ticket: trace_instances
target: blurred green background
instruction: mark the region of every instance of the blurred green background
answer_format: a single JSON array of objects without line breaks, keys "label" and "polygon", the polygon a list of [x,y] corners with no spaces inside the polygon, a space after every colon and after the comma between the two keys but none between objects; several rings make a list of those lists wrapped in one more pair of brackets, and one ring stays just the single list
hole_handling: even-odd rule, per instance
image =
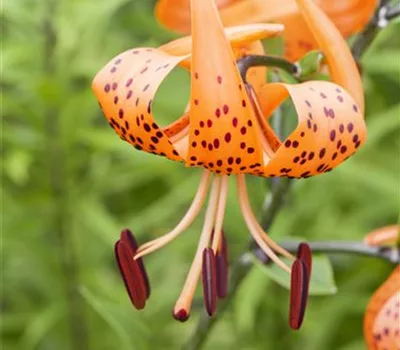
[{"label": "blurred green background", "polygon": [[[156,46],[169,40],[174,35],[157,25],[152,12],[154,1],[124,0],[4,0],[1,12],[2,27],[2,219],[2,274],[1,325],[3,350],[178,349],[187,341],[203,308],[201,298],[196,300],[190,321],[182,324],[172,320],[171,310],[182,286],[194,253],[201,224],[200,219],[178,240],[145,260],[152,284],[152,294],[145,311],[133,310],[117,271],[113,256],[113,245],[121,228],[130,227],[141,243],[158,236],[174,226],[191,200],[199,179],[200,169],[186,169],[180,164],[134,150],[126,143],[121,142],[108,126],[91,92],[91,81],[96,72],[116,54],[131,47]],[[345,164],[329,174],[294,183],[289,201],[269,231],[276,238],[293,235],[314,239],[338,239],[359,240],[372,229],[397,222],[399,203],[399,129],[400,53],[399,24],[393,24],[379,34],[378,39],[363,59],[369,135],[368,143]],[[371,294],[384,280],[392,269],[388,263],[370,258],[332,256],[338,292],[335,296],[311,297],[303,329],[293,333],[287,326],[288,292],[273,282],[259,269],[254,268],[242,284],[229,309],[217,323],[205,345],[205,349],[263,349],[354,350],[363,349],[362,320],[365,307]],[[178,70],[162,86],[156,102],[159,121],[165,124],[178,116],[188,97],[188,78]],[[235,191],[231,191],[225,223],[232,262],[250,240],[235,199]],[[266,180],[252,178],[248,180],[254,208],[260,208],[268,188]]]}]

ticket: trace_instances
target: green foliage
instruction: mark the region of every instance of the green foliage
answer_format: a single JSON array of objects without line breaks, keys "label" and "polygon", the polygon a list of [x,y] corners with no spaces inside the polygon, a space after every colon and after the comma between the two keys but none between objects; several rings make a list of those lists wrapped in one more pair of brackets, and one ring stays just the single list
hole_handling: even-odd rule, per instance
[{"label": "green foliage", "polygon": [[[189,203],[197,184],[199,171],[133,150],[116,137],[103,118],[90,89],[91,80],[98,69],[113,56],[128,48],[138,46],[155,46],[175,36],[160,28],[153,17],[152,2],[120,0],[4,0],[1,14],[3,23],[2,70],[2,212],[2,345],[8,350],[83,349],[177,349],[184,343],[195,325],[202,302],[196,300],[192,318],[184,325],[172,320],[171,310],[192,259],[200,227],[199,221],[173,244],[145,259],[153,288],[148,307],[142,312],[133,311],[113,261],[113,245],[122,227],[131,227],[141,242],[157,237],[173,226]],[[338,169],[324,176],[296,182],[289,201],[271,229],[272,236],[279,239],[292,235],[315,239],[361,239],[369,230],[398,221],[399,181],[399,48],[395,33],[399,28],[397,23],[384,30],[363,61],[366,87],[369,141],[361,151]],[[242,284],[232,307],[217,324],[206,344],[206,349],[290,349],[329,350],[362,348],[362,317],[367,302],[374,289],[385,279],[391,268],[386,263],[359,257],[332,256],[338,290],[336,296],[312,297],[302,332],[294,333],[287,328],[287,293],[255,268]],[[163,125],[180,113],[186,102],[187,80],[180,72],[162,85],[157,103],[158,118]],[[230,260],[234,260],[249,240],[233,193],[229,200],[225,226],[230,246]],[[254,207],[260,207],[267,189],[265,180],[253,178],[249,182]]]}]

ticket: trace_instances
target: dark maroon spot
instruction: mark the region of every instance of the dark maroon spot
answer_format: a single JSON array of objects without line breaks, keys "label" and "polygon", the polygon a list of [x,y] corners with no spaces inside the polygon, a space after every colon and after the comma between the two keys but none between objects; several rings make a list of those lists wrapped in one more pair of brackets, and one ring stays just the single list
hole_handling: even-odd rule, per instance
[{"label": "dark maroon spot", "polygon": [[338,149],[342,146],[342,142],[340,139],[337,143],[337,144],[336,148]]},{"label": "dark maroon spot", "polygon": [[134,55],[139,54],[139,51],[138,50],[134,50],[133,52],[132,50],[132,54],[136,54]]},{"label": "dark maroon spot", "polygon": [[208,145],[209,152],[210,151],[214,150],[213,149],[213,146],[210,142]]},{"label": "dark maroon spot", "polygon": [[140,99],[138,98],[137,97],[135,105],[138,106],[139,102]]},{"label": "dark maroon spot", "polygon": [[313,159],[315,154],[313,153],[315,152],[310,152],[308,158],[308,160],[312,160]]},{"label": "dark maroon spot", "polygon": [[294,140],[292,144],[293,148],[297,148],[299,145],[299,143],[296,139],[295,142]]},{"label": "dark maroon spot", "polygon": [[237,165],[240,165],[241,163],[241,158],[239,157],[235,159],[237,160],[235,161]]},{"label": "dark maroon spot", "polygon": [[215,111],[215,114],[217,118],[219,118],[221,114],[221,112],[219,108],[218,107]]},{"label": "dark maroon spot", "polygon": [[146,132],[150,132],[151,130],[150,125],[146,123],[145,122],[143,126]]},{"label": "dark maroon spot", "polygon": [[126,99],[130,99],[133,93],[132,90],[129,90],[126,96]]},{"label": "dark maroon spot", "polygon": [[226,115],[229,111],[229,109],[228,105],[224,105],[223,108],[224,115],[225,113]]},{"label": "dark maroon spot", "polygon": [[217,77],[217,81],[220,85],[222,82],[222,77],[220,76]]},{"label": "dark maroon spot", "polygon": [[342,103],[344,100],[342,96],[337,96],[337,100]]},{"label": "dark maroon spot", "polygon": [[358,140],[358,134],[355,134],[353,137],[352,141],[354,142],[352,143],[356,143]]},{"label": "dark maroon spot", "polygon": [[157,131],[156,134],[156,135],[159,139],[163,137],[164,135],[161,131]]},{"label": "dark maroon spot", "polygon": [[158,126],[156,123],[152,123],[152,128],[156,130],[160,128]]},{"label": "dark maroon spot", "polygon": [[157,137],[153,136],[152,135],[151,139],[155,144],[159,143],[159,139]]},{"label": "dark maroon spot", "polygon": [[285,147],[289,148],[291,145],[291,141],[290,140],[286,140],[284,144],[285,146]]},{"label": "dark maroon spot", "polygon": [[193,148],[196,148],[197,144],[196,140],[195,142],[194,140],[191,145],[192,145]]},{"label": "dark maroon spot", "polygon": [[204,121],[200,121],[199,126],[200,124],[200,126],[202,129],[205,125]]},{"label": "dark maroon spot", "polygon": [[249,127],[252,127],[253,124],[251,120],[247,120],[249,121],[247,123]]},{"label": "dark maroon spot", "polygon": [[199,77],[198,73],[196,72],[194,73],[195,79],[198,79]]},{"label": "dark maroon spot", "polygon": [[313,118],[311,111],[308,115],[311,120],[313,119]]},{"label": "dark maroon spot", "polygon": [[195,105],[198,105],[199,104],[199,100],[197,99],[194,100]]},{"label": "dark maroon spot", "polygon": [[328,97],[322,92],[321,91],[320,96],[325,99],[326,98]]},{"label": "dark maroon spot", "polygon": [[307,100],[305,100],[305,102],[307,105],[307,106],[311,108],[311,103]]},{"label": "dark maroon spot", "polygon": [[118,96],[115,96],[114,99],[114,104],[117,104],[119,99]]},{"label": "dark maroon spot", "polygon": [[191,156],[190,159],[192,161],[197,161],[197,157],[195,156]]},{"label": "dark maroon spot", "polygon": [[215,139],[213,142],[215,148],[218,149],[220,145],[220,143],[218,139]]},{"label": "dark maroon spot", "polygon": [[294,163],[298,163],[300,159],[300,157],[296,156],[293,160]]},{"label": "dark maroon spot", "polygon": [[351,133],[353,131],[354,127],[355,126],[351,123],[349,123],[347,127],[349,133]]},{"label": "dark maroon spot", "polygon": [[207,125],[210,129],[211,128],[213,124],[212,121],[213,120],[208,119],[207,121]]},{"label": "dark maroon spot", "polygon": [[347,147],[345,145],[340,148],[340,152],[343,154],[347,151]]},{"label": "dark maroon spot", "polygon": [[307,126],[310,130],[312,128],[312,124],[310,120],[307,120]]},{"label": "dark maroon spot", "polygon": [[244,135],[245,135],[247,131],[246,127],[242,127],[240,130],[241,134]]},{"label": "dark maroon spot", "polygon": [[332,160],[335,160],[337,157],[338,154],[339,153],[335,152],[332,157]]},{"label": "dark maroon spot", "polygon": [[225,142],[229,143],[231,140],[231,133],[227,132],[229,133],[226,133],[224,137],[225,141]]},{"label": "dark maroon spot", "polygon": [[246,143],[245,142],[241,142],[240,144],[240,148],[243,149],[247,148],[246,147]]},{"label": "dark maroon spot", "polygon": [[148,89],[150,85],[148,84],[144,86],[146,87],[143,88],[143,92],[147,90]]},{"label": "dark maroon spot", "polygon": [[325,156],[326,150],[327,149],[323,148],[320,150],[319,157],[321,159]]},{"label": "dark maroon spot", "polygon": [[125,86],[128,87],[132,84],[133,80],[131,77],[130,79],[127,80],[129,81],[127,81]]},{"label": "dark maroon spot", "polygon": [[124,115],[124,113],[123,109],[119,109],[118,115],[120,116],[118,117],[122,119]]},{"label": "dark maroon spot", "polygon": [[317,124],[314,124],[313,127],[313,131],[316,132],[317,132],[318,128]]},{"label": "dark maroon spot", "polygon": [[106,84],[104,87],[104,90],[107,94],[110,90],[110,84]]},{"label": "dark maroon spot", "polygon": [[129,122],[127,121],[125,121],[125,125],[126,129],[129,129]]},{"label": "dark maroon spot", "polygon": [[301,158],[305,158],[307,154],[306,150],[305,152],[304,150],[301,154]]},{"label": "dark maroon spot", "polygon": [[197,128],[194,132],[195,136],[197,136],[201,133],[200,132]]},{"label": "dark maroon spot", "polygon": [[221,167],[223,165],[223,161],[221,160],[217,160],[216,165],[217,163],[217,166]]},{"label": "dark maroon spot", "polygon": [[137,137],[138,142],[143,145],[144,142],[143,141],[140,137]]},{"label": "dark maroon spot", "polygon": [[152,100],[153,99],[149,100],[147,108],[147,113],[150,114],[151,112],[151,108]]},{"label": "dark maroon spot", "polygon": [[358,112],[358,107],[355,105],[353,105],[353,110],[356,112]]},{"label": "dark maroon spot", "polygon": [[333,129],[330,133],[330,140],[333,142],[335,140],[336,136],[336,131],[334,130]]},{"label": "dark maroon spot", "polygon": [[232,121],[233,126],[236,127],[237,127],[238,123],[238,120],[235,116]]},{"label": "dark maroon spot", "polygon": [[300,162],[300,165],[304,165],[307,161],[306,159],[302,159]]},{"label": "dark maroon spot", "polygon": [[250,146],[247,150],[248,153],[250,154],[254,153],[255,149],[251,147]]},{"label": "dark maroon spot", "polygon": [[242,100],[242,106],[245,107],[246,107],[247,104],[245,100]]},{"label": "dark maroon spot", "polygon": [[201,143],[202,147],[205,148],[207,147],[207,143],[204,139]]},{"label": "dark maroon spot", "polygon": [[122,60],[119,58],[113,63],[117,65],[121,63]]},{"label": "dark maroon spot", "polygon": [[146,67],[140,71],[140,75],[141,74],[145,73],[148,69],[148,67]]},{"label": "dark maroon spot", "polygon": [[300,134],[301,137],[304,137],[305,135],[304,131],[303,133],[302,131]]},{"label": "dark maroon spot", "polygon": [[243,171],[247,169],[247,167],[246,166],[242,166],[241,168],[240,166],[240,170]]},{"label": "dark maroon spot", "polygon": [[135,143],[136,140],[134,136],[130,134],[129,137],[132,142]]},{"label": "dark maroon spot", "polygon": [[358,148],[360,146],[361,142],[359,141],[358,140],[355,144],[355,148]]},{"label": "dark maroon spot", "polygon": [[114,82],[112,85],[112,90],[116,90],[118,86],[118,84]]},{"label": "dark maroon spot", "polygon": [[233,164],[234,160],[234,158],[233,157],[229,157],[228,160],[228,164],[231,165]]},{"label": "dark maroon spot", "polygon": [[110,71],[111,73],[115,73],[117,70],[118,69],[114,66],[115,67],[112,67]]},{"label": "dark maroon spot", "polygon": [[339,129],[340,133],[343,133],[344,131],[344,125],[342,124],[340,124]]}]

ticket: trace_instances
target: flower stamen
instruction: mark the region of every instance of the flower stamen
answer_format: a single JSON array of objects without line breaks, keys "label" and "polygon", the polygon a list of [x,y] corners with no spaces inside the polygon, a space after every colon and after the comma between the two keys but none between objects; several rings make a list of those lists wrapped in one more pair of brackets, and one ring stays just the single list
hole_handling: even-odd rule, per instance
[{"label": "flower stamen", "polygon": [[237,175],[237,184],[239,201],[243,216],[251,234],[256,242],[265,253],[280,267],[287,272],[291,274],[291,269],[275,254],[271,247],[276,251],[281,254],[290,258],[294,257],[288,252],[275,243],[262,229],[257,222],[251,209],[247,192],[246,184],[244,175]]},{"label": "flower stamen", "polygon": [[221,187],[218,205],[215,222],[214,231],[212,239],[212,245],[211,247],[214,252],[218,252],[220,248],[221,244],[220,245],[222,234],[222,229],[225,212],[227,198],[228,194],[228,190],[229,178],[228,176],[222,176],[221,183]]},{"label": "flower stamen", "polygon": [[208,170],[204,170],[201,179],[197,192],[190,207],[185,215],[176,227],[168,233],[163,236],[148,242],[144,244],[138,248],[138,253],[134,256],[135,260],[140,258],[161,248],[169,243],[177,237],[191,225],[198,215],[202,207],[206,197],[209,185],[211,174]]},{"label": "flower stamen", "polygon": [[188,319],[195,291],[200,275],[202,267],[202,258],[204,249],[208,246],[211,237],[216,215],[221,188],[221,176],[216,176],[213,181],[208,205],[200,238],[194,259],[190,269],[182,291],[175,305],[173,313],[175,315],[181,315],[184,311]]}]

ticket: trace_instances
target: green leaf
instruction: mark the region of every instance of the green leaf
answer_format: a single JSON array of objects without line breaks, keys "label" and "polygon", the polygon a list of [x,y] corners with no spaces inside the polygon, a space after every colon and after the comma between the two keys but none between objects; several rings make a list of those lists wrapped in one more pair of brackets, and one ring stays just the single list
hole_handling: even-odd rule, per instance
[{"label": "green leaf", "polygon": [[[327,256],[323,255],[313,256],[313,263],[310,287],[310,295],[333,295],[337,293],[337,288],[334,279],[332,266]],[[269,277],[284,288],[289,289],[290,287],[290,275],[275,264],[264,265],[255,258],[254,259],[254,263],[256,267],[260,269]],[[283,258],[283,259],[289,266],[292,262],[289,259]]]}]

